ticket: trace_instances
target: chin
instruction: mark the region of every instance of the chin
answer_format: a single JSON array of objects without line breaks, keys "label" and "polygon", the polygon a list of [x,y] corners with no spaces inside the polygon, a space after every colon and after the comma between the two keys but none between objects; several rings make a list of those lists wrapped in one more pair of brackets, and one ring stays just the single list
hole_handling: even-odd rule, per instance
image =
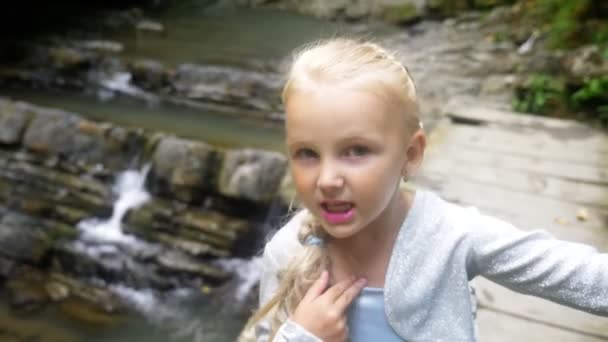
[{"label": "chin", "polygon": [[336,239],[344,239],[349,238],[355,235],[359,232],[359,229],[354,228],[349,226],[331,226],[329,227],[325,226],[323,227],[327,234]]}]

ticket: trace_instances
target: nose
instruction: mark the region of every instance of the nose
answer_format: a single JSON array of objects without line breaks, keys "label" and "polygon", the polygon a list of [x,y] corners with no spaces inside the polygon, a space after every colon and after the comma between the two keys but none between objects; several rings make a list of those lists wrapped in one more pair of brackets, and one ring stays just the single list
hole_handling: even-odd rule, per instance
[{"label": "nose", "polygon": [[318,188],[324,192],[330,193],[339,190],[343,187],[344,183],[344,178],[336,164],[330,161],[324,161],[321,166],[317,182]]}]

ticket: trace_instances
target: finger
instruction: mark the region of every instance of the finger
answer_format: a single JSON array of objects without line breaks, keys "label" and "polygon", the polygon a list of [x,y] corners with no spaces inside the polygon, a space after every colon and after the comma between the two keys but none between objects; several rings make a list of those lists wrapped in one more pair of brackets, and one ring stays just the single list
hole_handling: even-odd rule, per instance
[{"label": "finger", "polygon": [[329,278],[327,270],[323,270],[319,278],[311,286],[308,290],[305,295],[303,299],[309,302],[318,297],[324,292],[327,287]]},{"label": "finger", "polygon": [[351,284],[351,286],[346,289],[336,300],[334,304],[335,304],[336,309],[340,311],[340,312],[344,312],[361,291],[364,287],[366,283],[365,279],[362,278]]},{"label": "finger", "polygon": [[350,276],[335,284],[331,287],[323,294],[329,302],[333,303],[346,289],[350,287],[350,285],[357,279],[353,276]]}]

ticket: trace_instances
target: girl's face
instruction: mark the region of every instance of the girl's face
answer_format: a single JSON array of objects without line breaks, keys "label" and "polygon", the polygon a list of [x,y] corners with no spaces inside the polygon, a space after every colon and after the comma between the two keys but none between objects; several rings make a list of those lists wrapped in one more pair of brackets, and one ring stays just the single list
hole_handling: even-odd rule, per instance
[{"label": "girl's face", "polygon": [[338,238],[350,237],[370,226],[380,225],[396,206],[391,204],[398,200],[400,181],[407,162],[408,139],[405,135],[406,129],[405,118],[378,97],[368,92],[342,89],[335,87],[324,87],[313,90],[293,92],[286,103],[286,136],[292,176],[300,199],[306,208],[318,218],[329,235]]}]

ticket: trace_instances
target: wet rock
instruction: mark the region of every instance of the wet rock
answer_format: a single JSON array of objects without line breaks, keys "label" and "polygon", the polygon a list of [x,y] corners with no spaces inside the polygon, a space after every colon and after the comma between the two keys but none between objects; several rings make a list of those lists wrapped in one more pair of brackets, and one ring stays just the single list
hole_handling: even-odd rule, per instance
[{"label": "wet rock", "polygon": [[147,240],[161,241],[194,255],[207,254],[218,256],[227,256],[232,248],[235,241],[249,231],[249,223],[245,220],[229,217],[217,212],[203,211],[188,208],[180,209],[170,208],[170,204],[157,200],[152,200],[143,206],[133,210],[129,213],[126,219],[127,224],[123,229],[138,236],[142,236]]},{"label": "wet rock", "polygon": [[[170,224],[171,218],[161,213],[157,210],[158,206],[155,202],[159,202],[155,199],[152,199],[143,205],[128,212],[124,220],[126,224],[124,229],[129,232],[134,232],[138,235],[142,235],[146,238],[149,238],[152,230],[170,229],[174,227]],[[172,210],[169,215],[173,215]]]},{"label": "wet rock", "polygon": [[281,180],[286,171],[287,163],[286,159],[282,154],[275,152],[246,149],[242,150],[232,150],[225,153],[221,171],[219,177],[218,192],[224,195],[243,198],[255,201],[266,201],[275,196],[279,188]]},{"label": "wet rock", "polygon": [[208,189],[212,187],[217,161],[216,163],[217,154],[212,147],[204,143],[173,137],[165,137],[158,144],[153,156],[153,163],[152,188],[160,193],[171,194],[184,201],[188,202],[201,197],[200,189]]},{"label": "wet rock", "polygon": [[57,154],[64,157],[68,161],[76,164],[93,165],[102,164],[113,170],[126,169],[128,164],[143,144],[143,140],[138,132],[130,132],[123,141],[116,140],[115,128],[106,123],[97,123],[85,120],[75,114],[59,110],[36,108],[36,114],[26,130],[23,144],[27,148],[36,152],[48,154]]},{"label": "wet rock", "polygon": [[381,18],[390,23],[399,24],[406,24],[412,22],[421,18],[425,15],[424,7],[424,3],[421,3],[421,1],[411,1],[406,3],[391,5],[387,5],[386,7],[382,8],[380,16]]},{"label": "wet rock", "polygon": [[605,75],[608,75],[608,60],[602,56],[599,46],[595,45],[582,47],[570,53],[564,57],[562,64],[567,74],[579,80],[591,77],[597,77]]},{"label": "wet rock", "polygon": [[509,94],[514,90],[517,80],[517,76],[513,75],[491,75],[484,80],[481,86],[480,95],[486,95]]},{"label": "wet rock", "polygon": [[[79,147],[79,143],[85,146],[93,145],[103,135],[103,131],[100,129],[93,130],[89,124],[84,124],[80,127],[82,120],[78,115],[60,110],[40,110],[34,118],[25,135],[24,144],[29,149],[40,152],[59,153],[57,154],[69,155],[78,151]],[[99,136],[97,137],[91,136],[91,133]],[[76,136],[72,135],[76,132]],[[82,132],[79,131],[82,127]]]},{"label": "wet rock", "polygon": [[262,6],[269,6],[280,9],[292,11],[325,19],[359,19],[372,18],[381,19],[391,23],[407,23],[430,14],[434,15],[451,16],[467,11],[478,9],[486,9],[503,5],[509,5],[513,2],[509,0],[381,0],[372,2],[360,0],[344,0],[334,1],[312,0],[297,1],[291,0],[240,0],[242,4],[255,7]]},{"label": "wet rock", "polygon": [[115,281],[120,280],[124,277],[125,266],[129,257],[123,253],[120,253],[118,249],[111,245],[101,246],[90,245],[77,241],[58,244],[54,248],[54,258],[56,261],[57,271],[86,277],[99,278],[108,281]]},{"label": "wet rock", "polygon": [[[96,179],[89,177],[83,177],[48,168],[44,166],[33,165],[27,162],[10,159],[4,160],[0,158],[0,177],[13,182],[19,182],[23,184],[19,189],[19,193],[32,201],[47,201],[48,203],[40,205],[49,205],[60,204],[95,211],[107,206],[110,199],[110,190],[103,183]],[[40,204],[33,203],[32,209],[37,210],[34,208]],[[34,196],[27,196],[28,193]],[[16,184],[7,184],[13,186]]]},{"label": "wet rock", "polygon": [[245,220],[231,217],[214,211],[209,211],[191,208],[173,208],[170,202],[155,199],[140,207],[131,211],[126,218],[126,224],[124,230],[151,241],[158,241],[193,255],[207,255],[223,257],[229,255],[237,239],[245,235],[249,230],[249,222]]},{"label": "wet rock", "polygon": [[235,68],[215,66],[204,66],[189,64],[180,65],[171,79],[171,84],[177,95],[193,99],[211,101],[220,103],[240,106],[245,108],[263,110],[276,110],[279,106],[280,101],[279,96],[281,85],[281,81],[279,77],[272,74],[242,70]]},{"label": "wet rock", "polygon": [[194,275],[213,280],[223,280],[227,277],[227,273],[220,268],[195,259],[182,252],[174,250],[169,250],[159,255],[157,259],[159,264],[168,271],[190,273]]},{"label": "wet rock", "polygon": [[0,341],[7,342],[30,342],[37,341],[70,342],[78,341],[81,339],[76,332],[65,327],[61,327],[49,321],[44,321],[36,319],[33,320],[20,318],[5,312],[0,312]]},{"label": "wet rock", "polygon": [[45,280],[43,275],[30,268],[22,268],[19,275],[8,281],[6,285],[9,292],[9,302],[13,310],[20,314],[28,314],[36,311],[42,308],[49,300],[49,299],[43,286]]},{"label": "wet rock", "polygon": [[157,61],[151,60],[139,60],[130,64],[129,68],[132,75],[132,79],[133,83],[142,88],[150,90],[158,90],[165,87],[169,84],[168,74],[163,64]]},{"label": "wet rock", "polygon": [[76,321],[92,325],[105,326],[115,325],[125,318],[112,313],[112,314],[106,312],[95,303],[91,303],[87,301],[77,298],[69,298],[60,302],[59,306],[64,314]]},{"label": "wet rock", "polygon": [[303,14],[325,19],[346,19],[355,20],[367,18],[377,18],[385,20],[392,23],[401,23],[408,22],[425,14],[426,0],[383,0],[371,2],[360,0],[348,0],[330,1],[318,0],[296,1],[277,1],[243,0],[240,2],[250,6],[270,6],[297,12]]},{"label": "wet rock", "polygon": [[103,17],[103,25],[108,28],[118,30],[123,29],[132,29],[136,23],[143,19],[143,11],[139,8],[136,7],[128,9],[122,10],[112,11],[107,15]]},{"label": "wet rock", "polygon": [[89,278],[102,279],[109,283],[119,282],[134,288],[152,288],[167,289],[176,287],[180,285],[179,281],[163,277],[158,272],[158,266],[150,263],[165,249],[160,246],[140,242],[145,247],[132,249],[129,245],[121,246],[99,243],[69,242],[56,245],[54,249],[54,271],[61,273],[76,275]]},{"label": "wet rock", "polygon": [[538,51],[527,60],[524,68],[528,73],[537,72],[544,72],[553,74],[557,74],[563,71],[562,61],[564,57],[563,53],[559,51]]},{"label": "wet rock", "polygon": [[71,70],[76,69],[85,69],[94,64],[95,55],[78,49],[66,47],[53,47],[48,50],[48,56],[49,60],[45,61],[53,67],[59,69],[67,69]]},{"label": "wet rock", "polygon": [[26,125],[30,118],[30,113],[25,107],[13,102],[5,100],[0,98],[0,143],[10,145],[19,144],[22,138],[22,135],[25,129]]},{"label": "wet rock", "polygon": [[48,281],[58,282],[64,286],[68,287],[72,297],[77,298],[92,304],[107,313],[121,313],[125,308],[123,304],[118,297],[107,289],[103,287],[96,286],[82,281],[64,274],[58,273],[52,273],[47,277]]},{"label": "wet rock", "polygon": [[[178,222],[186,226],[205,233],[212,236],[216,236],[230,243],[236,239],[240,235],[248,230],[248,222],[242,220],[230,218],[216,212],[197,212],[192,210],[190,211],[184,211],[176,218]],[[224,245],[218,242],[220,246]]]},{"label": "wet rock", "polygon": [[150,20],[141,20],[136,23],[135,27],[138,32],[147,32],[160,33],[164,31],[165,29],[163,24],[161,23]]},{"label": "wet rock", "polygon": [[101,52],[106,52],[117,53],[122,52],[124,48],[122,43],[114,41],[102,40],[92,40],[86,41],[76,43],[78,46],[88,50],[91,50]]},{"label": "wet rock", "polygon": [[16,263],[13,260],[3,257],[0,256],[0,277],[6,278],[10,277],[16,267]]},{"label": "wet rock", "polygon": [[230,254],[228,250],[215,248],[208,244],[200,242],[193,241],[186,239],[181,238],[166,234],[156,234],[156,238],[162,243],[193,256],[205,256],[224,257],[228,257]]},{"label": "wet rock", "polygon": [[47,235],[39,228],[43,225],[30,217],[14,212],[4,211],[0,220],[0,254],[6,257],[35,264],[39,263],[42,259],[50,250],[50,246]]},{"label": "wet rock", "polygon": [[350,1],[346,0],[331,1],[315,0],[309,1],[303,1],[298,3],[297,8],[298,11],[303,14],[312,15],[316,17],[328,19],[332,18],[336,18],[339,14],[345,11],[349,6]]},{"label": "wet rock", "polygon": [[52,282],[48,282],[45,286],[45,289],[50,298],[54,301],[58,301],[62,300],[66,298],[70,295],[70,288],[66,285],[59,282],[54,281],[50,281]]}]

